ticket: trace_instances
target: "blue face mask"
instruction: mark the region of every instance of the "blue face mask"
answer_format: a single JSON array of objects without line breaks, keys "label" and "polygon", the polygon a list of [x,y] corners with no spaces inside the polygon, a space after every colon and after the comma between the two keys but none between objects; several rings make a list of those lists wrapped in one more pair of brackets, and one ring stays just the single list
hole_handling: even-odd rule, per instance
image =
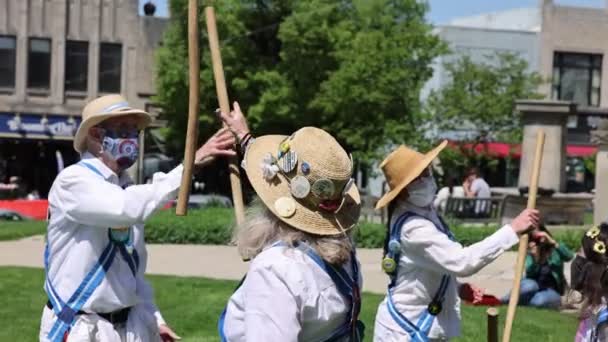
[{"label": "blue face mask", "polygon": [[122,171],[132,166],[137,161],[139,154],[139,142],[138,138],[114,138],[105,136],[102,143],[104,151],[114,158],[118,166]]}]

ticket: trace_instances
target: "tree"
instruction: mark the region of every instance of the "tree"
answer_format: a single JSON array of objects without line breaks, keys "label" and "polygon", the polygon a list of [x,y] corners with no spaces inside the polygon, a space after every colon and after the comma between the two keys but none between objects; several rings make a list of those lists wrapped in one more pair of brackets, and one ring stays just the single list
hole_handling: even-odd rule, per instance
[{"label": "tree", "polygon": [[487,62],[475,63],[467,56],[445,66],[450,82],[439,90],[432,91],[426,103],[426,113],[436,132],[467,129],[473,133],[469,140],[475,141],[491,139],[511,143],[520,142],[522,129],[520,113],[515,113],[515,101],[521,99],[540,99],[544,96],[538,93],[538,88],[541,83],[541,77],[535,72],[529,72],[527,62],[515,55],[508,53],[498,53],[493,56],[488,56]]},{"label": "tree", "polygon": [[[226,0],[215,2],[226,77],[231,97],[238,100],[246,110],[253,132],[258,135],[270,133],[289,134],[301,127],[311,125],[325,129],[337,138],[347,150],[353,152],[355,159],[364,164],[378,157],[379,149],[390,144],[404,143],[415,144],[421,136],[417,128],[420,121],[419,91],[431,74],[430,62],[444,50],[444,46],[431,30],[424,17],[428,7],[426,3],[414,0],[314,0],[308,1],[270,0]],[[172,19],[157,57],[157,100],[169,120],[168,139],[173,151],[181,151],[186,123],[187,101],[187,13],[185,0],[171,0]],[[201,37],[201,137],[207,136],[220,125],[212,112],[217,106],[205,34]]]},{"label": "tree", "polygon": [[[441,162],[444,170],[452,170],[449,175],[461,179],[466,169],[473,166],[488,170],[494,170],[498,165],[498,161],[487,149],[485,142],[494,140],[509,143],[520,143],[522,135],[521,115],[515,111],[515,101],[521,99],[539,99],[544,97],[538,93],[538,88],[542,81],[537,73],[528,71],[528,63],[514,54],[499,53],[488,57],[485,63],[475,63],[467,56],[445,66],[450,80],[447,85],[431,93],[425,105],[425,115],[432,130],[438,136],[450,131],[467,130],[470,134],[462,140],[459,149],[442,153]],[[478,152],[481,147],[482,153]]]}]

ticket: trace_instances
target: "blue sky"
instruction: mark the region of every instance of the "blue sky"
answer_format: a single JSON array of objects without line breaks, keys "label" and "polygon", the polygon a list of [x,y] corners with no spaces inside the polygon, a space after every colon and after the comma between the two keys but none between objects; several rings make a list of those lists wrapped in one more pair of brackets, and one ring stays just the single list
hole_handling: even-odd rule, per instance
[{"label": "blue sky", "polygon": [[[510,9],[525,7],[533,7],[538,6],[539,0],[429,0],[431,8],[429,15],[431,22],[435,24],[440,24],[445,23],[454,18]],[[603,7],[606,0],[554,0],[555,3],[564,5],[594,7]],[[157,15],[162,16],[168,16],[167,0],[151,0],[157,7]],[[139,0],[141,9],[142,5],[149,0]]]}]

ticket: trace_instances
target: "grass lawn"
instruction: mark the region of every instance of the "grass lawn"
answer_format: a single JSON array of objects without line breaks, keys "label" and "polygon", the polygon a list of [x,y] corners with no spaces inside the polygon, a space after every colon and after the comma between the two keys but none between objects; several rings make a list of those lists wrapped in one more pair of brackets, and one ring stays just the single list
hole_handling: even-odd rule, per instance
[{"label": "grass lawn", "polygon": [[[160,276],[150,276],[151,282],[156,291],[157,302],[167,320],[178,334],[182,336],[182,341],[218,341],[216,330],[216,322],[227,300],[236,285],[235,281],[222,281],[199,278],[187,278]],[[0,267],[0,297],[2,301],[0,308],[0,322],[4,322],[0,331],[0,341],[37,341],[41,310],[46,298],[42,288],[44,273],[39,269],[8,267]],[[554,312],[527,308],[519,308],[512,341],[539,341],[548,342],[565,341],[572,342],[577,324],[575,317]],[[463,307],[463,337],[455,341],[479,342],[486,340],[485,308],[471,307]],[[365,294],[361,317],[367,325],[366,341],[371,341],[374,317],[377,306],[382,299],[381,295]],[[501,311],[501,319],[506,314],[506,306]]]},{"label": "grass lawn", "polygon": [[41,235],[46,233],[46,221],[0,221],[0,241],[10,240],[14,240],[36,235]]}]

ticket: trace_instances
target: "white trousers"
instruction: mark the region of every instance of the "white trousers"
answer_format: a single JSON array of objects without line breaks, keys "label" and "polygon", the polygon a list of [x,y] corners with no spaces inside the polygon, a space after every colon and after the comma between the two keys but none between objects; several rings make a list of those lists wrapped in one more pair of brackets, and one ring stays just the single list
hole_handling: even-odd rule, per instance
[{"label": "white trousers", "polygon": [[[97,315],[93,314],[81,315],[77,316],[75,321],[67,337],[67,342],[161,342],[158,327],[154,316],[139,305],[132,308],[129,314],[128,321],[124,324],[114,325]],[[42,315],[39,338],[40,342],[48,342],[47,337],[57,318],[52,310],[45,306]]]}]

